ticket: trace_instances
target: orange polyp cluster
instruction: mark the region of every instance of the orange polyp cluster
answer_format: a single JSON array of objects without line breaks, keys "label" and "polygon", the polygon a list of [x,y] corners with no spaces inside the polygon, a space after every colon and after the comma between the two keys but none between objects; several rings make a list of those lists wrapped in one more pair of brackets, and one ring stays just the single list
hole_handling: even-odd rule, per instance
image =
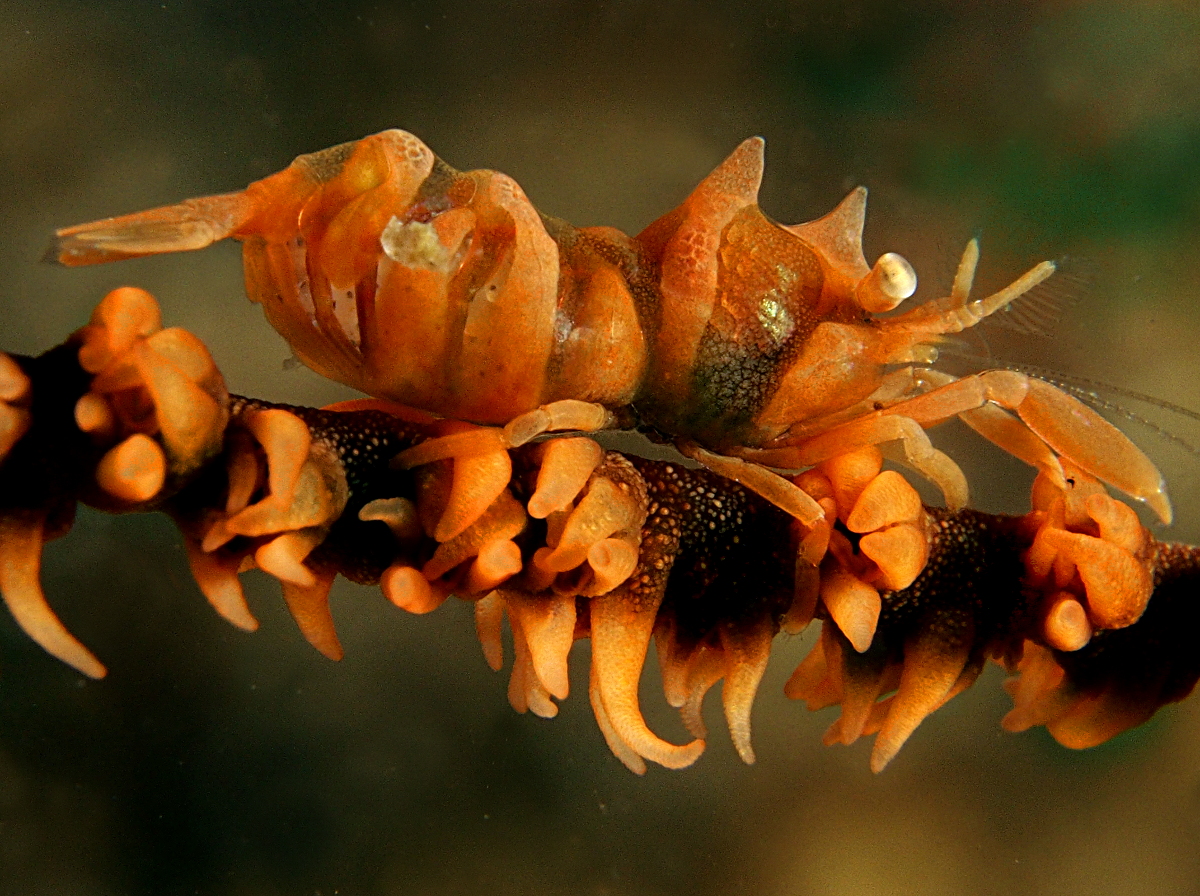
[{"label": "orange polyp cluster", "polygon": [[1113,685],[1085,690],[1072,685],[1061,662],[1087,647],[1097,634],[1125,629],[1141,620],[1155,588],[1154,563],[1158,549],[1130,507],[1112,499],[1095,479],[1064,461],[1065,483],[1060,487],[1050,476],[1040,475],[1033,490],[1034,511],[1025,523],[1035,531],[1025,557],[1029,584],[1042,593],[1042,644],[1026,640],[1017,676],[1006,685],[1014,701],[1014,708],[1001,722],[1007,731],[1020,731],[1042,724],[1064,745],[1077,748],[1090,747],[1144,721],[1153,713],[1146,700],[1132,699]]},{"label": "orange polyp cluster", "polygon": [[1059,489],[1045,473],[1036,480],[1033,493],[1034,512],[1029,523],[1038,527],[1025,559],[1031,584],[1048,594],[1044,635],[1049,645],[1062,650],[1077,650],[1090,640],[1092,629],[1121,629],[1138,621],[1148,604],[1154,585],[1150,569],[1150,537],[1131,508],[1111,498],[1098,481],[1064,460],[1067,485]]},{"label": "orange polyp cluster", "polygon": [[433,555],[422,568],[423,575],[432,581],[439,580],[466,563],[464,583],[468,593],[477,593],[482,590],[489,590],[521,570],[520,551],[516,551],[517,564],[509,564],[504,561],[516,547],[513,541],[526,527],[527,517],[523,508],[510,494],[504,492],[481,514],[461,532],[447,541],[440,542]]},{"label": "orange polyp cluster", "polygon": [[[530,563],[530,590],[537,592],[549,587],[561,593],[572,592],[591,597],[606,593],[624,582],[633,571],[638,559],[642,526],[646,519],[647,501],[644,485],[625,459],[610,454],[592,473],[578,501],[547,515],[546,546],[535,550]],[[582,575],[571,575],[577,568]]]},{"label": "orange polyp cluster", "polygon": [[1140,725],[1154,714],[1153,702],[1122,694],[1116,686],[1084,691],[1073,685],[1052,651],[1034,642],[1026,642],[1023,656],[1017,667],[1018,675],[1004,684],[1013,700],[1014,708],[1001,720],[1002,727],[1009,732],[1021,732],[1035,726],[1044,726],[1060,744],[1075,749],[1084,749],[1095,746],[1130,728]]},{"label": "orange polyp cluster", "polygon": [[348,491],[340,461],[327,447],[313,441],[308,427],[297,416],[285,410],[251,408],[239,416],[239,431],[231,438],[227,466],[229,483],[223,511],[212,512],[184,527],[192,570],[207,598],[223,617],[249,631],[257,627],[237,580],[237,572],[255,565],[280,580],[290,607],[299,608],[298,620],[308,640],[328,655],[341,655],[327,610],[321,611],[334,577],[313,572],[303,561],[326,537],[330,527],[345,507]]},{"label": "orange polyp cluster", "polygon": [[[821,573],[819,596],[830,616],[859,653],[867,651],[873,639],[881,607],[880,590],[900,590],[909,587],[924,568],[928,557],[928,535],[924,509],[916,490],[895,471],[882,471],[882,454],[873,446],[833,458],[796,477],[796,483],[818,501],[829,501],[826,519],[829,559]],[[846,532],[831,528],[834,521],[840,521]],[[855,546],[849,539],[857,535]],[[810,558],[816,564],[820,558]]]},{"label": "orange polyp cluster", "polygon": [[[73,421],[92,448],[73,447],[90,456],[93,482],[79,486],[95,503],[110,509],[128,509],[164,498],[170,482],[191,475],[220,450],[228,414],[228,397],[223,380],[205,346],[193,335],[178,329],[163,330],[157,302],[145,291],[123,287],[108,294],[95,309],[89,324],[76,333],[69,344],[82,372],[87,375],[85,390],[73,404]],[[23,629],[49,652],[93,678],[105,675],[104,666],[66,630],[47,602],[40,584],[40,553],[45,542],[69,530],[76,495],[58,495],[40,507],[23,507],[0,514],[0,593]],[[33,425],[29,408],[35,402],[29,378],[7,354],[0,357],[0,462],[10,454]],[[51,489],[64,489],[65,483],[53,483]]]},{"label": "orange polyp cluster", "polygon": [[982,663],[971,659],[972,633],[966,620],[938,614],[938,624],[921,627],[906,639],[900,649],[876,639],[885,594],[907,590],[925,570],[930,553],[930,534],[936,530],[914,489],[897,472],[881,470],[882,457],[877,448],[867,448],[834,458],[797,477],[797,483],[816,498],[828,501],[839,526],[830,531],[828,553],[820,569],[820,602],[831,621],[823,626],[821,638],[793,673],[784,691],[792,699],[804,700],[811,711],[839,704],[843,711],[824,736],[826,743],[851,744],[863,735],[878,734],[870,761],[874,772],[884,768],[923,719],[973,681]]},{"label": "orange polyp cluster", "polygon": [[78,426],[100,443],[123,437],[98,468],[98,485],[121,503],[139,503],[157,496],[169,470],[177,476],[194,470],[218,450],[228,415],[228,397],[222,378],[205,346],[195,336],[178,328],[162,329],[157,302],[143,290],[126,287],[111,291],[97,307],[88,326],[80,330],[79,364],[93,376],[89,392],[76,403],[75,415]]},{"label": "orange polyp cluster", "polygon": [[982,657],[973,656],[974,630],[969,618],[962,614],[938,614],[935,624],[926,624],[905,640],[901,647],[873,642],[866,651],[858,652],[834,625],[823,627],[820,641],[794,672],[784,690],[791,699],[804,700],[811,711],[839,704],[843,712],[825,734],[825,743],[851,744],[862,736],[877,734],[869,765],[875,773],[885,768],[920,723],[930,714],[974,682],[982,667]]}]

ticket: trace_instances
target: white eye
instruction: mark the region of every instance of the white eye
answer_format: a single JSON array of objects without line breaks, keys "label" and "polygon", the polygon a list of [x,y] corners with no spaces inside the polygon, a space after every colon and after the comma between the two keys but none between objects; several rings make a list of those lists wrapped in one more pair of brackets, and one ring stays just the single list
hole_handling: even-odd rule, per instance
[{"label": "white eye", "polygon": [[880,257],[871,271],[858,285],[855,290],[855,297],[862,308],[868,312],[879,313],[892,310],[916,291],[917,277],[912,265],[902,255],[888,252]]}]

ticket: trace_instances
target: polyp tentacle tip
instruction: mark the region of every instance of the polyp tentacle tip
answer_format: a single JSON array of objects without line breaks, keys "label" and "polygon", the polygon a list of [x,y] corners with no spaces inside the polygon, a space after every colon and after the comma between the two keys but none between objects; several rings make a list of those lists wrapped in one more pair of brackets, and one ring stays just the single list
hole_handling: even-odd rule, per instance
[{"label": "polyp tentacle tip", "polygon": [[950,645],[931,632],[906,645],[906,654],[898,688],[872,750],[870,765],[872,772],[879,773],[889,764],[903,745],[924,719],[944,702],[965,669],[968,655],[965,641]]},{"label": "polyp tentacle tip", "polygon": [[609,724],[620,741],[638,755],[669,768],[683,768],[693,764],[703,751],[705,742],[698,739],[684,745],[671,744],[654,735],[647,726],[639,706],[638,687],[661,594],[655,600],[631,596],[626,586],[605,596],[593,599],[589,605],[593,649],[592,668],[599,690],[599,697]]},{"label": "polyp tentacle tip", "polygon": [[1055,649],[1069,652],[1079,650],[1089,642],[1094,633],[1086,611],[1080,602],[1070,592],[1060,592],[1049,601],[1044,624],[1045,636],[1048,645]]},{"label": "polyp tentacle tip", "polygon": [[106,675],[106,669],[92,653],[71,635],[48,604],[40,584],[41,553],[44,541],[45,514],[0,515],[0,594],[18,624],[35,642],[52,655],[91,678],[99,679]]},{"label": "polyp tentacle tip", "polygon": [[31,381],[14,358],[4,352],[0,352],[0,403],[13,404],[26,399],[30,393]]},{"label": "polyp tentacle tip", "polygon": [[418,570],[401,562],[388,567],[381,576],[380,586],[386,598],[396,606],[416,615],[420,615],[431,612],[439,607],[449,595],[448,591],[436,590],[427,578]]},{"label": "polyp tentacle tip", "polygon": [[832,619],[858,653],[865,652],[870,646],[874,637],[882,605],[878,590],[839,566],[824,573],[821,589],[821,598]]},{"label": "polyp tentacle tip", "polygon": [[508,486],[512,475],[512,465],[508,452],[498,450],[483,454],[454,458],[450,489],[445,508],[433,533],[434,538],[441,543],[451,540],[477,521]]},{"label": "polyp tentacle tip", "polygon": [[755,756],[751,743],[751,712],[756,693],[766,669],[775,627],[770,619],[760,619],[758,623],[743,630],[721,628],[721,641],[726,655],[725,682],[722,693],[722,700],[728,727],[737,752],[745,764],[754,764]]},{"label": "polyp tentacle tip", "polygon": [[275,536],[254,551],[254,560],[258,567],[282,582],[292,584],[302,588],[312,587],[317,581],[316,575],[304,564],[304,560],[315,546],[313,536],[302,532],[291,531]]},{"label": "polyp tentacle tip", "polygon": [[252,632],[258,629],[259,623],[250,610],[237,573],[242,559],[237,556],[225,556],[203,550],[201,543],[185,530],[184,543],[193,577],[210,604],[221,617],[245,631]]},{"label": "polyp tentacle tip", "polygon": [[466,594],[480,594],[487,593],[523,570],[523,560],[520,548],[514,541],[506,538],[498,538],[484,544],[470,564],[462,587]]},{"label": "polyp tentacle tip", "polygon": [[96,481],[99,486],[119,501],[136,504],[148,501],[159,493],[165,483],[167,472],[167,460],[160,446],[147,436],[139,433],[131,436],[106,453],[96,469]]},{"label": "polyp tentacle tip", "polygon": [[316,576],[312,585],[301,585],[285,580],[281,582],[284,598],[292,615],[306,640],[323,655],[336,662],[343,658],[344,652],[337,636],[329,605],[329,593],[335,576],[330,573]]}]

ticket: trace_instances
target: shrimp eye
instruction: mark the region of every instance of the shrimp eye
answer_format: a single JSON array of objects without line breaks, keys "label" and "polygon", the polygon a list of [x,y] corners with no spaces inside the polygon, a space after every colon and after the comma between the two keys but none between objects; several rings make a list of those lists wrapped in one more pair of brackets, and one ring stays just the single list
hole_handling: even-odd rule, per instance
[{"label": "shrimp eye", "polygon": [[872,313],[879,313],[892,310],[915,292],[917,284],[917,276],[911,264],[899,254],[890,252],[880,256],[868,275],[861,280],[855,290],[856,301],[865,310]]}]

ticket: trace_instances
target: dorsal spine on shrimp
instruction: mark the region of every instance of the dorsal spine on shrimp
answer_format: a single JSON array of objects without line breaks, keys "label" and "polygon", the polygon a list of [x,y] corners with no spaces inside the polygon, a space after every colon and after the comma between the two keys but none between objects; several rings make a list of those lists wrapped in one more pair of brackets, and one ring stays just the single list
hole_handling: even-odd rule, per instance
[{"label": "dorsal spine on shrimp", "polygon": [[[784,227],[766,217],[757,204],[765,142],[747,139],[677,207],[633,238],[607,227],[578,228],[539,213],[511,177],[489,170],[460,172],[441,161],[415,136],[394,129],[298,159],[286,169],[243,190],[59,231],[54,256],[68,266],[199,247],[229,236],[243,241],[246,289],[300,359],[322,374],[371,394],[463,421],[513,426],[527,439],[550,429],[613,425],[612,410],[629,409],[645,424],[684,443],[705,446],[690,453],[732,477],[740,473],[714,459],[713,451],[780,467],[801,467],[868,444],[900,440],[912,464],[941,487],[952,506],[966,499],[961,470],[929,444],[921,430],[951,416],[977,417],[978,428],[1013,453],[1054,472],[1054,453],[1072,455],[1087,471],[1151,503],[1165,519],[1170,511],[1154,464],[1103,419],[1055,391],[993,375],[943,384],[927,396],[911,368],[931,362],[937,339],[977,323],[1051,275],[1053,264],[1043,263],[995,295],[968,302],[978,247],[969,245],[950,296],[883,318],[914,292],[917,278],[905,259],[889,252],[869,267],[860,248],[867,191],[857,188],[829,215],[806,224]],[[753,488],[789,508],[797,490],[765,479]],[[987,407],[1020,420],[987,426]],[[563,405],[593,404],[599,416]]]}]

